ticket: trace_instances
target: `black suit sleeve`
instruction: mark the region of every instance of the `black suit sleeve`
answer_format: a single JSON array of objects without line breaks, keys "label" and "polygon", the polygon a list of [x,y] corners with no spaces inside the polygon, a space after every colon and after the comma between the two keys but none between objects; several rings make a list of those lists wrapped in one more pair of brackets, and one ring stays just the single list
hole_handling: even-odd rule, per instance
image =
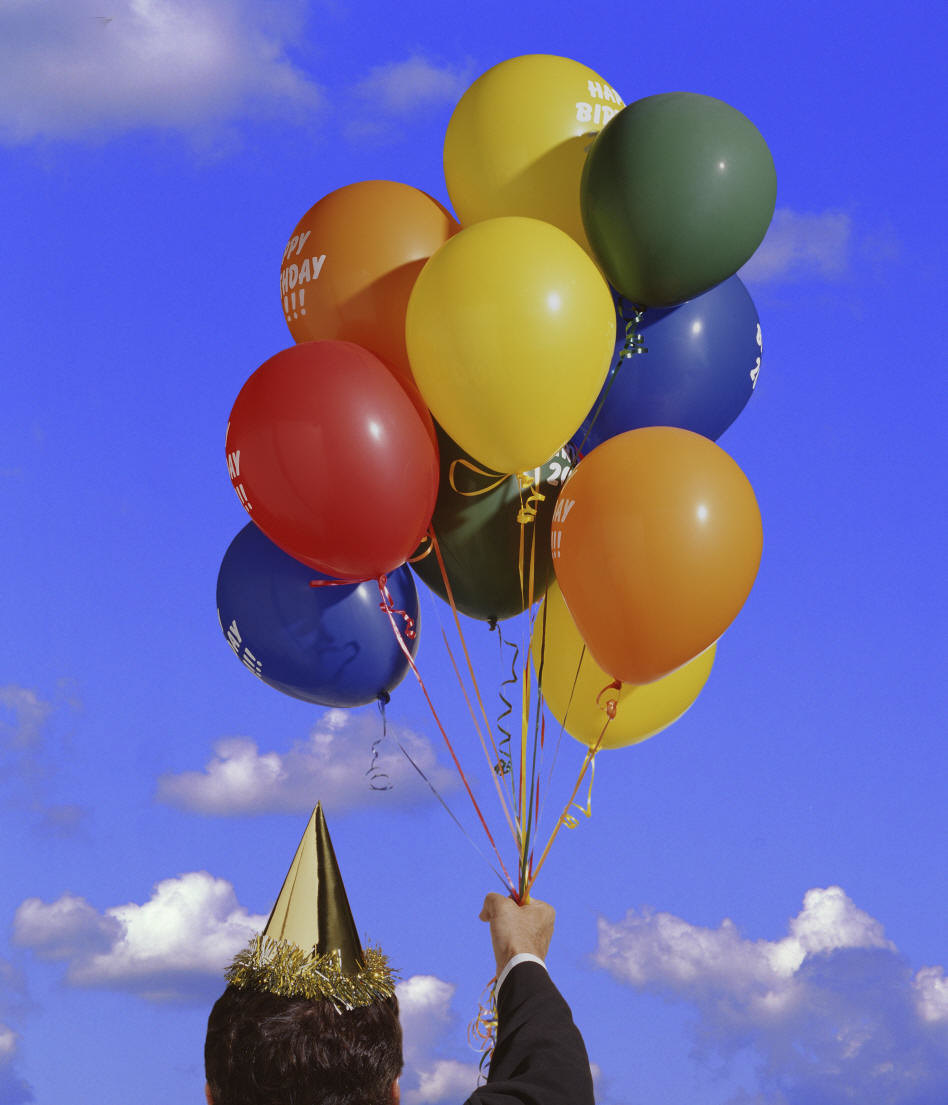
[{"label": "black suit sleeve", "polygon": [[573,1022],[570,1009],[544,968],[534,962],[522,962],[509,973],[498,996],[498,1030],[487,1082],[470,1096],[465,1105],[594,1105],[593,1086],[587,1053],[581,1035]]}]

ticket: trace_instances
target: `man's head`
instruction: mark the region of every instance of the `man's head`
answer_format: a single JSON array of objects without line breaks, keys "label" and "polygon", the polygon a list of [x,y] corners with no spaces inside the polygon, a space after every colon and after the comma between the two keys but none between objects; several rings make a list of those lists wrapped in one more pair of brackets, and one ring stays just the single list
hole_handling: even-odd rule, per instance
[{"label": "man's head", "polygon": [[285,997],[228,986],[213,1008],[209,1018],[205,1049],[205,1067],[210,1099],[217,1105],[391,1105],[397,1094],[397,1080],[402,1067],[402,1037],[396,998],[383,999],[349,1011],[338,1012],[329,1001]]}]

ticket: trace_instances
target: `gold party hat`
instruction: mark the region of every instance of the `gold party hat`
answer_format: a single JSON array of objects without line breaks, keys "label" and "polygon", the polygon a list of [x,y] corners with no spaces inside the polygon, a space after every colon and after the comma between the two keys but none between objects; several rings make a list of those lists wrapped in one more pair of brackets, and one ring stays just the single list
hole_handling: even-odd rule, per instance
[{"label": "gold party hat", "polygon": [[329,1000],[340,1010],[364,1006],[394,993],[394,976],[386,958],[378,948],[362,949],[321,806],[316,804],[263,932],[252,939],[249,947],[237,955],[227,973],[227,980],[237,988],[270,992],[281,996]]}]

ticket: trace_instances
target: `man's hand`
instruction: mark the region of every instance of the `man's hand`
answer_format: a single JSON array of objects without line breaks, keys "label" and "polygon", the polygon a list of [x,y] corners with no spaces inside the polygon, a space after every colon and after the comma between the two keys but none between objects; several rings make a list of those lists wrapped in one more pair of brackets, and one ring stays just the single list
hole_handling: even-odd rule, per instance
[{"label": "man's hand", "polygon": [[554,927],[555,913],[553,907],[539,900],[529,900],[523,905],[517,905],[511,898],[492,892],[487,894],[479,919],[490,923],[491,937],[499,974],[513,956],[520,953],[530,953],[544,960],[548,951]]}]

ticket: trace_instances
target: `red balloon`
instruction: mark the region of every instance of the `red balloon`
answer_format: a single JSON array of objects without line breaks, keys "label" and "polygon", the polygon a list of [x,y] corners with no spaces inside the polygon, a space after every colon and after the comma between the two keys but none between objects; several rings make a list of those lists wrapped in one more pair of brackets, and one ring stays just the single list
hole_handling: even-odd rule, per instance
[{"label": "red balloon", "polygon": [[437,496],[439,473],[437,445],[432,421],[375,355],[352,342],[318,341],[297,345],[270,357],[245,383],[232,408],[225,444],[229,474],[239,498],[258,527],[286,553],[324,573],[348,580],[364,580],[390,572],[406,561],[427,531]]}]

